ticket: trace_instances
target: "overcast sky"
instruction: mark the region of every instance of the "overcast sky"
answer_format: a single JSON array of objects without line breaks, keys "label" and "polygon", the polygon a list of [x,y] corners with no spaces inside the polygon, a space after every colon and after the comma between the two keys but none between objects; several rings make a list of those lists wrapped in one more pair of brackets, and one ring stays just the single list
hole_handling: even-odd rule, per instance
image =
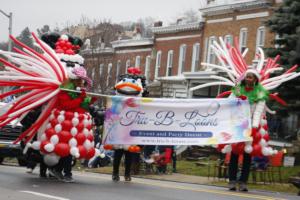
[{"label": "overcast sky", "polygon": [[[150,16],[157,20],[162,20],[166,24],[172,21],[184,11],[192,9],[197,11],[206,0],[78,0],[1,0],[0,9],[6,13],[13,12],[13,35],[17,36],[25,27],[29,27],[32,32],[44,25],[50,25],[50,28],[61,27],[67,23],[72,24],[78,23],[82,15],[92,19],[110,19],[111,21],[116,23],[126,21],[137,21],[138,19]],[[0,41],[6,41],[8,36],[8,18],[1,13],[0,14]]]}]

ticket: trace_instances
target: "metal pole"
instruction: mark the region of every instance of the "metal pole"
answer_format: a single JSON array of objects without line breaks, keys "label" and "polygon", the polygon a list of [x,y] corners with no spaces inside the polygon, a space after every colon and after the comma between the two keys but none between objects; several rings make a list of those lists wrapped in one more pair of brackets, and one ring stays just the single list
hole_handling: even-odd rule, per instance
[{"label": "metal pole", "polygon": [[[0,11],[0,12],[8,18],[9,18],[9,26],[8,31],[9,29],[9,35],[12,35],[12,12],[11,12],[8,14],[1,10]],[[12,51],[12,42],[9,37],[8,44],[8,51]]]},{"label": "metal pole", "polygon": [[[12,35],[12,12],[10,12],[9,15],[9,35]],[[8,51],[10,51],[11,53],[12,49],[12,41],[9,37],[8,46]]]}]

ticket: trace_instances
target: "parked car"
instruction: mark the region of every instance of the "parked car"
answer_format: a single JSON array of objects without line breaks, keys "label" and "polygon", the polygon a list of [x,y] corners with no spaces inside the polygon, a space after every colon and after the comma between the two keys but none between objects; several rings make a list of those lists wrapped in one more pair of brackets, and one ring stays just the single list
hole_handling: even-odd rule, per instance
[{"label": "parked car", "polygon": [[[12,122],[5,126],[1,128],[0,129],[0,164],[3,162],[4,158],[9,157],[16,157],[20,166],[26,166],[26,161],[24,155],[23,157],[22,149],[20,143],[14,144],[13,143],[19,136],[22,132],[22,126],[19,122],[14,126],[12,125],[14,125],[16,121],[12,121]],[[6,103],[0,102],[0,107],[2,107],[6,105]]]}]

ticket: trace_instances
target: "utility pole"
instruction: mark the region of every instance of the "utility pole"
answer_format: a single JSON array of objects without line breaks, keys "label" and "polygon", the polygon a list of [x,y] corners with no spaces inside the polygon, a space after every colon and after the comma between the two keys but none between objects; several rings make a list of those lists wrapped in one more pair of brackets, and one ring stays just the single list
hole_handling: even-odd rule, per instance
[{"label": "utility pole", "polygon": [[[8,18],[9,18],[9,25],[8,29],[9,31],[9,35],[12,35],[12,12],[11,12],[8,14],[1,10],[0,11],[1,13]],[[9,37],[8,44],[8,51],[12,51],[12,42]]]}]

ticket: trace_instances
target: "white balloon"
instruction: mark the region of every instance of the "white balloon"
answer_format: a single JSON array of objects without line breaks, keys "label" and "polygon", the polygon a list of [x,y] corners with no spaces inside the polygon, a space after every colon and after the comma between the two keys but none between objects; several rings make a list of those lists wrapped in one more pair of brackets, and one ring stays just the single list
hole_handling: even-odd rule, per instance
[{"label": "white balloon", "polygon": [[130,145],[123,145],[123,149],[127,151],[129,149]]},{"label": "white balloon", "polygon": [[78,112],[74,112],[74,117],[78,118],[79,115]]},{"label": "white balloon", "polygon": [[61,132],[62,128],[62,125],[60,124],[55,125],[55,129],[54,127],[56,133],[57,133]]},{"label": "white balloon", "polygon": [[74,147],[78,146],[77,145],[77,140],[75,138],[71,138],[69,141],[69,146]]},{"label": "white balloon", "polygon": [[91,142],[90,141],[86,139],[83,145],[88,151],[92,146]]},{"label": "white balloon", "polygon": [[78,153],[74,156],[77,158],[81,157],[80,156],[80,154]]},{"label": "white balloon", "polygon": [[47,138],[46,134],[42,134],[40,138],[41,141],[47,140]]},{"label": "white balloon", "polygon": [[78,133],[78,131],[76,127],[72,127],[70,132],[73,137]]},{"label": "white balloon", "polygon": [[39,141],[34,141],[31,146],[34,150],[40,150],[40,146],[41,142]]},{"label": "white balloon", "polygon": [[249,154],[253,151],[253,147],[250,145],[246,145],[244,149],[245,152]]},{"label": "white balloon", "polygon": [[220,151],[224,154],[226,154],[227,153],[225,148],[224,148]]},{"label": "white balloon", "polygon": [[60,157],[53,153],[52,154],[48,154],[44,155],[44,158],[43,159],[46,165],[48,166],[52,166],[56,165],[59,161]]},{"label": "white balloon", "polygon": [[267,120],[263,119],[262,118],[260,123],[262,127],[263,126],[267,124]]},{"label": "white balloon", "polygon": [[79,154],[79,151],[77,147],[71,147],[70,152],[71,155],[76,157],[77,154]]},{"label": "white balloon", "polygon": [[267,147],[263,147],[262,150],[262,154],[265,156],[269,156],[271,152],[269,150]]},{"label": "white balloon", "polygon": [[44,148],[46,151],[50,153],[51,151],[52,153],[54,149],[54,145],[51,143],[49,143],[45,145]]},{"label": "white balloon", "polygon": [[260,145],[263,147],[266,147],[267,145],[267,143],[265,139],[261,139],[260,141]]},{"label": "white balloon", "polygon": [[50,120],[53,120],[55,117],[55,115],[53,114],[50,115]]},{"label": "white balloon", "polygon": [[46,129],[48,129],[52,127],[51,123],[48,123],[46,127]]},{"label": "white balloon", "polygon": [[59,115],[57,118],[58,122],[61,123],[65,120],[65,119],[64,115]]},{"label": "white balloon", "polygon": [[266,134],[266,130],[262,128],[260,128],[259,133],[260,131],[261,135],[265,135]]},{"label": "white balloon", "polygon": [[105,158],[105,154],[103,153],[99,155],[101,159],[102,158]]},{"label": "white balloon", "polygon": [[60,115],[64,115],[65,113],[65,111],[63,109],[61,112],[60,110]]},{"label": "white balloon", "polygon": [[88,129],[84,128],[83,130],[83,134],[87,137],[89,133]]},{"label": "white balloon", "polygon": [[53,135],[52,137],[51,135],[50,141],[53,145],[57,144],[59,142],[59,138],[58,135]]},{"label": "white balloon", "polygon": [[89,123],[90,122],[86,119],[83,120],[84,127],[87,127]]},{"label": "white balloon", "polygon": [[78,117],[75,116],[75,113],[73,118],[72,121],[73,126],[77,126],[79,124],[79,120]]}]

